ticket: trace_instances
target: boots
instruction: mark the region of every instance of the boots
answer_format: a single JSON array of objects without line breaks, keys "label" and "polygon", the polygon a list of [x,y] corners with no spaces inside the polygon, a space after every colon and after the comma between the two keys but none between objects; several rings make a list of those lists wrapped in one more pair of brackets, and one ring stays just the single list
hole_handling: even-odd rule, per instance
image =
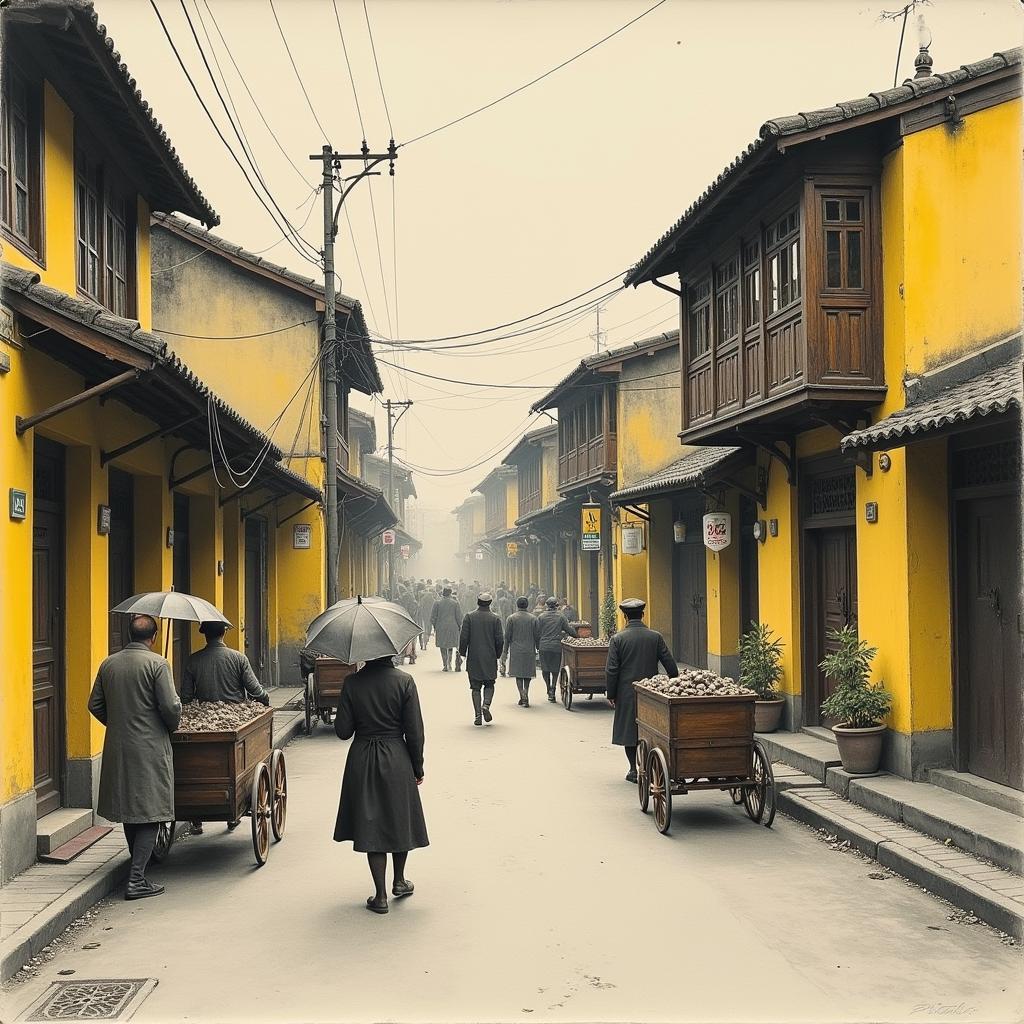
[{"label": "boots", "polygon": [[456,650],[455,672],[460,672],[462,668],[462,656],[460,652]]},{"label": "boots", "polygon": [[522,705],[525,709],[529,707],[529,697],[530,679],[524,679],[522,683]]},{"label": "boots", "polygon": [[474,710],[474,726],[480,726],[483,724],[482,717],[482,698],[479,690],[473,689],[471,693]]},{"label": "boots", "polygon": [[484,721],[489,724],[492,720],[492,715],[490,711],[490,705],[493,699],[495,687],[491,685],[484,686],[482,705],[482,716]]},{"label": "boots", "polygon": [[522,679],[517,679],[517,687],[519,694],[518,706],[523,707],[525,704],[524,683]]},{"label": "boots", "polygon": [[547,691],[547,698],[549,702],[556,703],[555,684],[553,676],[551,673],[543,673]]},{"label": "boots", "polygon": [[450,661],[451,653],[449,648],[441,648],[442,660],[442,671],[446,672],[450,671]]}]

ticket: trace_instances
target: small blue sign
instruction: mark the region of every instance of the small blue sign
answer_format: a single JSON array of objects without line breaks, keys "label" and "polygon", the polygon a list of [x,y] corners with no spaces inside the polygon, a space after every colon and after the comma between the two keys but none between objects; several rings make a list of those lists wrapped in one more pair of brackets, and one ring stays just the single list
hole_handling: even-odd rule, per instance
[{"label": "small blue sign", "polygon": [[27,491],[11,488],[9,492],[9,512],[11,520],[25,520],[27,517]]}]

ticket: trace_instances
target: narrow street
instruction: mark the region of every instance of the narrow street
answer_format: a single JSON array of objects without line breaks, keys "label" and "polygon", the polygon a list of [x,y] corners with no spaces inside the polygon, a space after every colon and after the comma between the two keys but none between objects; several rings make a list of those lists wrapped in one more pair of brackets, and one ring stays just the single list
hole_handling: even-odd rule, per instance
[{"label": "narrow street", "polygon": [[671,837],[661,838],[624,781],[625,758],[609,744],[610,714],[605,701],[579,702],[571,714],[543,699],[543,683],[533,683],[534,707],[518,709],[512,680],[499,680],[493,726],[474,729],[464,675],[443,675],[433,648],[415,666],[428,733],[424,802],[433,846],[411,856],[408,871],[418,890],[381,918],[362,906],[371,889],[364,859],[330,840],[346,747],[324,726],[287,747],[290,799],[287,833],[262,870],[254,870],[247,820],[234,836],[215,825],[175,845],[168,862],[150,873],[168,889],[162,898],[129,904],[116,900],[34,979],[8,991],[10,1021],[65,970],[75,979],[154,978],[159,983],[134,1018],[139,1021],[374,1020],[913,1020],[952,1016],[959,1020],[1019,1020],[1019,954],[986,928],[947,921],[948,907],[894,877],[873,881],[877,866],[854,855],[833,852],[806,828],[780,815],[771,831],[754,824],[721,793],[678,797]]}]

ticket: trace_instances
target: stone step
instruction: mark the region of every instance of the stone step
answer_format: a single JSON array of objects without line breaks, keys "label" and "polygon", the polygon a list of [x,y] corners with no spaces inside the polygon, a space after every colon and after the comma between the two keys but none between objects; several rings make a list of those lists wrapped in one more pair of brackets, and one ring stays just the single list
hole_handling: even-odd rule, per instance
[{"label": "stone step", "polygon": [[925,782],[913,782],[889,774],[873,777],[850,777],[846,796],[855,804],[909,826],[942,842],[949,840],[954,845],[974,856],[986,859],[1010,871],[1024,874],[1024,833],[1021,817]]},{"label": "stone step", "polygon": [[933,769],[928,770],[928,781],[939,787],[1020,817],[1024,819],[1024,793],[965,772],[961,772],[950,769]]},{"label": "stone step", "polygon": [[67,843],[94,824],[93,810],[86,808],[60,808],[38,820],[36,826],[38,855],[48,854]]},{"label": "stone step", "polygon": [[60,846],[48,853],[39,855],[39,861],[64,864],[69,863],[112,831],[112,826],[104,826],[94,825],[80,833],[68,842]]},{"label": "stone step", "polygon": [[841,765],[837,744],[803,732],[796,733],[782,732],[756,735],[764,746],[772,762],[780,761],[797,769],[804,774],[812,777],[820,783],[825,783],[828,768]]}]

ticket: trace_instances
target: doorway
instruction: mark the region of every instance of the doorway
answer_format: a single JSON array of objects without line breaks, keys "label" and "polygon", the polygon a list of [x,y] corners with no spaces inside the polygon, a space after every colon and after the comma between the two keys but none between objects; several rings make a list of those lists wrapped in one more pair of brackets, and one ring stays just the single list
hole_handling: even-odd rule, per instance
[{"label": "doorway", "polygon": [[1024,608],[1021,598],[1020,442],[1009,438],[980,447],[962,448],[953,454],[955,552],[954,559],[955,591],[958,767],[988,780],[1020,790],[1024,789],[1024,766],[1022,760],[1024,701],[1022,694],[1022,634],[1024,630]]},{"label": "doorway", "polygon": [[[113,607],[134,594],[134,582],[133,477],[129,474],[111,467],[108,479],[108,500],[111,513],[110,532],[108,536],[108,606]],[[108,654],[113,654],[123,649],[129,641],[128,630],[130,616],[118,613],[109,615]]]},{"label": "doorway", "polygon": [[245,520],[245,566],[244,651],[262,685],[267,686],[267,651],[268,645],[266,608],[267,544],[267,524],[263,518],[251,517]]},{"label": "doorway", "polygon": [[673,544],[673,587],[674,653],[681,664],[698,668],[707,668],[707,574],[705,548],[702,537],[701,520],[703,504],[699,501],[692,501],[675,507],[675,521],[684,523],[685,538]]},{"label": "doorway", "polygon": [[36,436],[34,452],[33,493],[33,572],[32,576],[34,781],[37,819],[63,806],[65,763],[65,639],[64,618],[65,596],[65,547],[64,543],[65,473],[64,448]]},{"label": "doorway", "polygon": [[855,514],[856,482],[854,470],[827,458],[801,468],[801,525],[803,530],[805,611],[804,616],[805,676],[808,680],[807,699],[804,709],[805,725],[828,724],[820,715],[819,707],[835,687],[818,666],[825,656],[838,648],[832,633],[846,626],[857,628],[857,555]]},{"label": "doorway", "polygon": [[751,499],[741,495],[740,502],[740,618],[739,631],[741,636],[751,628],[751,624],[759,621],[759,579],[758,550],[761,545],[753,533],[753,527],[758,518],[758,505]]},{"label": "doorway", "polygon": [[[172,577],[174,590],[189,593],[191,589],[189,529],[190,501],[187,495],[174,493],[173,522]],[[191,652],[191,623],[174,620],[172,636],[173,660],[173,674],[176,687],[180,693],[184,666]]]}]

